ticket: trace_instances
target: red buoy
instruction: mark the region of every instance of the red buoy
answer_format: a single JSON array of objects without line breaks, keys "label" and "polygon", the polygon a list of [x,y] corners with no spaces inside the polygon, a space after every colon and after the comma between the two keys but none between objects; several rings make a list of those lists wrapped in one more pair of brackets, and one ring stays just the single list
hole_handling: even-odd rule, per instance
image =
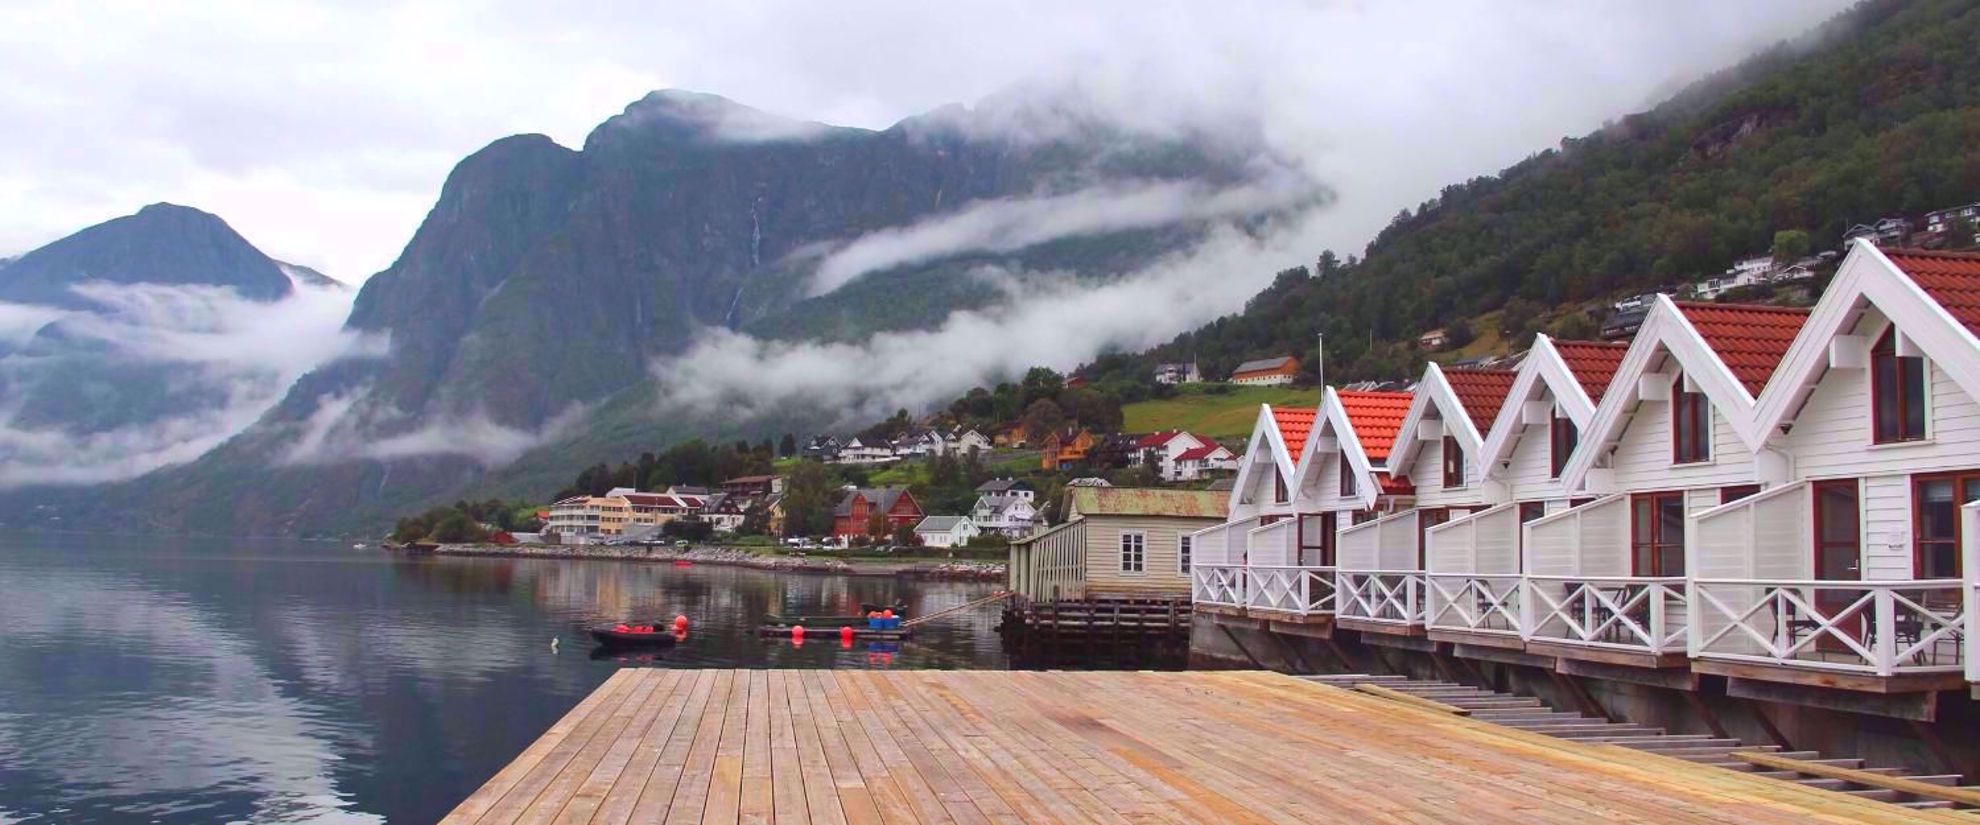
[{"label": "red buoy", "polygon": [[790,635],[795,639],[802,639],[805,634],[805,628],[801,625],[795,625],[790,628]]},{"label": "red buoy", "polygon": [[683,614],[675,617],[673,621],[673,627],[676,632],[685,632],[689,626],[688,618]]},{"label": "red buoy", "polygon": [[855,639],[855,630],[851,625],[840,626],[839,633],[841,641],[849,644]]}]

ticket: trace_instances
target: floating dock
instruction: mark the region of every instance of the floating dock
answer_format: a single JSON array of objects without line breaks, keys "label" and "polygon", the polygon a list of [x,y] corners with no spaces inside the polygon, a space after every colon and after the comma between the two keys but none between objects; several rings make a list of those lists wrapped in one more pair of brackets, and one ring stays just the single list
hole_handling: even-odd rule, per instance
[{"label": "floating dock", "polygon": [[624,669],[614,675],[445,818],[446,823],[568,822],[573,823],[1121,823],[1588,823],[1871,823],[1976,821],[1965,813],[1914,810],[1615,746],[1566,741],[1265,672],[788,671]]}]

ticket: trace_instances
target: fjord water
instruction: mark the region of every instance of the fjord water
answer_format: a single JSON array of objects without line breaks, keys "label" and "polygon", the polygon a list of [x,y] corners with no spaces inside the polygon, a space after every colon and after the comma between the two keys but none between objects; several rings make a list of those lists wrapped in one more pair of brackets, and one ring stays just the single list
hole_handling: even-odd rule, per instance
[{"label": "fjord water", "polygon": [[[911,644],[844,647],[823,633],[801,647],[752,635],[763,615],[843,612],[861,602],[904,601],[923,614],[989,594],[995,585],[763,572],[727,567],[497,559],[409,558],[332,543],[0,535],[0,822],[431,822],[446,813],[619,667],[725,666],[968,668],[1004,667],[991,608],[926,625]],[[671,650],[647,656],[594,658],[583,627],[594,621],[679,614],[694,621],[687,641]]]}]

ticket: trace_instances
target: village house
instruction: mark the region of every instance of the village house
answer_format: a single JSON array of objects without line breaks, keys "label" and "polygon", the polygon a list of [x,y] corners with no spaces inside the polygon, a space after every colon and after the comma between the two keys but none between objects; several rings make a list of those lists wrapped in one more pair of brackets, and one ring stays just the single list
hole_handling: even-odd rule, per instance
[{"label": "village house", "polygon": [[1030,435],[1022,423],[1014,422],[998,426],[994,429],[991,437],[993,446],[1001,448],[1016,448],[1025,446],[1029,443]]},{"label": "village house", "polygon": [[[1965,248],[1980,247],[1980,202],[1929,212],[1923,218],[1924,230],[1938,245],[1948,248]],[[1964,233],[1955,233],[1962,228]]]},{"label": "village house", "polygon": [[1041,446],[1040,467],[1046,471],[1056,471],[1063,467],[1081,464],[1087,461],[1090,452],[1096,445],[1096,438],[1088,428],[1077,428],[1057,431],[1048,435]]},{"label": "village house", "polygon": [[1227,495],[1219,492],[1109,487],[1077,487],[1066,490],[1066,521],[1052,529],[1012,542],[1007,565],[1010,591],[1031,600],[1147,598],[1188,599],[1193,533],[1221,521],[1227,508]]},{"label": "village house", "polygon": [[1177,462],[1180,456],[1193,450],[1216,445],[1215,440],[1180,430],[1170,430],[1142,436],[1134,442],[1130,463],[1134,465],[1145,465],[1154,467],[1157,476],[1165,481],[1177,481],[1182,479],[1178,472]]},{"label": "village house", "polygon": [[785,478],[779,475],[768,474],[737,477],[723,481],[719,486],[722,492],[728,495],[746,498],[761,498],[783,493]]},{"label": "village house", "polygon": [[1235,473],[1238,457],[1230,450],[1217,442],[1184,451],[1173,459],[1174,471],[1171,481],[1194,481]]},{"label": "village house", "polygon": [[895,453],[892,444],[878,440],[866,440],[856,436],[843,443],[832,463],[858,465],[868,465],[894,462],[901,457]]},{"label": "village house", "polygon": [[714,531],[720,533],[734,533],[740,528],[746,517],[745,506],[751,501],[748,497],[726,493],[715,493],[706,500],[701,516],[702,520],[708,522]]},{"label": "village house", "polygon": [[1158,384],[1171,385],[1176,385],[1202,382],[1203,378],[1196,362],[1192,360],[1191,362],[1166,363],[1157,365],[1153,374],[1154,379]]},{"label": "village house", "polygon": [[809,440],[801,450],[801,454],[805,457],[827,463],[835,462],[842,447],[841,443],[833,436],[825,435],[818,435]]},{"label": "village house", "polygon": [[928,516],[915,527],[915,533],[925,547],[950,548],[965,546],[981,532],[968,516]]},{"label": "village house", "polygon": [[886,529],[889,533],[901,526],[918,524],[925,516],[919,504],[907,489],[896,487],[859,488],[847,490],[833,510],[833,536],[843,539],[861,536],[873,536],[871,529],[876,515],[884,519]]},{"label": "village house", "polygon": [[1298,375],[1300,367],[1299,360],[1289,355],[1242,362],[1231,374],[1229,381],[1234,384],[1260,386],[1287,385],[1292,383]]},{"label": "village house", "polygon": [[991,440],[974,428],[965,430],[957,429],[943,436],[943,443],[937,454],[947,454],[965,456],[973,452],[979,454],[988,452],[993,446]]},{"label": "village house", "polygon": [[982,532],[995,534],[1010,538],[1017,538],[1029,534],[1039,522],[1038,510],[1030,499],[1011,496],[985,494],[979,497],[971,509],[971,520]]},{"label": "village house", "polygon": [[1427,351],[1435,351],[1442,350],[1449,342],[1448,331],[1444,328],[1437,328],[1422,333],[1416,340],[1418,348]]},{"label": "village house", "polygon": [[1908,239],[1913,229],[1913,224],[1905,218],[1892,216],[1882,218],[1868,224],[1854,224],[1844,234],[1845,248],[1857,240],[1863,240],[1880,247],[1895,247],[1903,245]]}]

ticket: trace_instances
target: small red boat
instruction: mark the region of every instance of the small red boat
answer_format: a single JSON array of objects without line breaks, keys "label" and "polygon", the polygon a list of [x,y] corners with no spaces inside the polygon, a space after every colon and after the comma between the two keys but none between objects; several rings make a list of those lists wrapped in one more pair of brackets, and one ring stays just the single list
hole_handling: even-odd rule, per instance
[{"label": "small red boat", "polygon": [[611,647],[671,647],[678,641],[671,628],[660,624],[640,624],[618,623],[613,625],[596,625],[588,629],[589,634],[602,646]]}]

